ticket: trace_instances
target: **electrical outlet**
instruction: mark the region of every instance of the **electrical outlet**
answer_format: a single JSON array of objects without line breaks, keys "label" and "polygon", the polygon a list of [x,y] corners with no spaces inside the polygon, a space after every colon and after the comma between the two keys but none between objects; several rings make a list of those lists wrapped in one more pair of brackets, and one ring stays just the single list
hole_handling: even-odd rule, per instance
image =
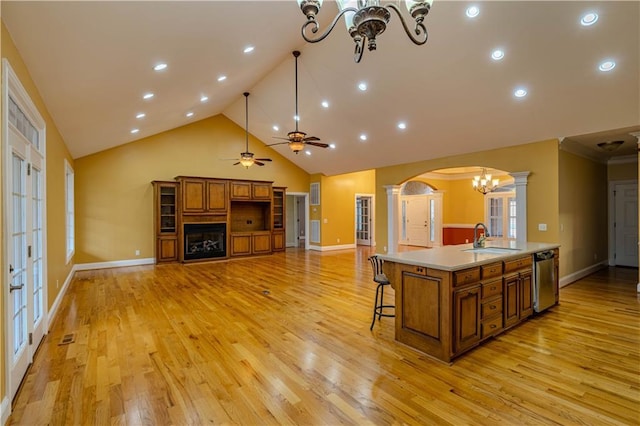
[{"label": "electrical outlet", "polygon": [[384,252],[388,251],[387,250],[387,246],[384,246],[383,249]]},{"label": "electrical outlet", "polygon": [[337,238],[337,242],[340,243],[340,238]]},{"label": "electrical outlet", "polygon": [[138,256],[140,255],[140,250],[135,250],[135,255]]},{"label": "electrical outlet", "polygon": [[56,279],[56,287],[58,290],[59,286],[59,281],[60,280]]}]

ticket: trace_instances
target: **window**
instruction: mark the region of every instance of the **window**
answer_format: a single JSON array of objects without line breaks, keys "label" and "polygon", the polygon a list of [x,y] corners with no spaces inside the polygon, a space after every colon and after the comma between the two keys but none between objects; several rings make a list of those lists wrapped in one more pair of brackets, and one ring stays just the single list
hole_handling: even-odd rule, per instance
[{"label": "window", "polygon": [[74,172],[69,163],[65,158],[65,206],[66,228],[66,261],[69,262],[74,254],[75,250],[75,228],[74,223],[75,219],[74,204]]},{"label": "window", "polygon": [[516,201],[514,192],[495,192],[486,195],[485,220],[488,226],[488,231],[490,236],[495,238],[512,239],[516,239]]}]

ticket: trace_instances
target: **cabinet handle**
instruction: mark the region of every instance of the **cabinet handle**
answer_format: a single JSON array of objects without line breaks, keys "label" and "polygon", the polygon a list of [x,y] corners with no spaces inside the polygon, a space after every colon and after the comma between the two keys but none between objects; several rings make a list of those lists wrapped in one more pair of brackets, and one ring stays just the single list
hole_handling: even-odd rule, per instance
[{"label": "cabinet handle", "polygon": [[496,306],[494,305],[490,305],[490,309],[492,310],[496,309]]},{"label": "cabinet handle", "polygon": [[495,329],[497,326],[495,324],[491,324],[490,327],[491,329]]},{"label": "cabinet handle", "polygon": [[497,287],[496,286],[492,286],[491,289],[492,290],[496,290]]}]

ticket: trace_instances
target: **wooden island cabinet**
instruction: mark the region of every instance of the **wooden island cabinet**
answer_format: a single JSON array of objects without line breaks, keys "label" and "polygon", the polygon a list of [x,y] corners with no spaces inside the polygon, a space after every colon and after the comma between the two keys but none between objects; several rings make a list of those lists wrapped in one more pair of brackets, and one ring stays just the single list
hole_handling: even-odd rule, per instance
[{"label": "wooden island cabinet", "polygon": [[[226,259],[230,257],[239,256],[261,255],[283,250],[285,239],[284,219],[286,187],[273,187],[272,182],[185,176],[177,176],[174,181],[154,181],[154,203],[156,250],[156,263],[181,261],[185,262]],[[171,222],[171,227],[163,226]]]},{"label": "wooden island cabinet", "polygon": [[[395,339],[446,362],[450,361],[490,338],[527,319],[533,314],[533,253],[554,248],[556,266],[558,255],[557,245],[538,243],[522,243],[518,249],[505,249],[505,254],[487,254],[469,253],[470,245],[452,246],[393,254],[380,255],[384,260],[384,271],[388,276],[395,291]],[[556,272],[554,285],[557,303],[558,276]]]}]

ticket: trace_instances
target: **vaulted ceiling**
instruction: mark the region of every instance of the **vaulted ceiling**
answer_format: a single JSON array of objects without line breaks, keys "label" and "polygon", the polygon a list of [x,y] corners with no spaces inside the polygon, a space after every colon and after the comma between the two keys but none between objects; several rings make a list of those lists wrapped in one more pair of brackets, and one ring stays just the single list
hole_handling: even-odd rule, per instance
[{"label": "vaulted ceiling", "polygon": [[[290,52],[299,49],[299,129],[336,146],[327,150],[314,147],[295,155],[284,145],[272,147],[310,173],[335,174],[563,137],[565,145],[577,145],[597,158],[636,153],[636,141],[629,133],[640,131],[640,2],[547,1],[475,2],[481,12],[473,20],[464,14],[471,2],[436,0],[425,21],[430,37],[426,44],[418,47],[408,40],[396,15],[378,41],[377,51],[366,51],[360,63],[353,62],[353,43],[341,21],[325,40],[316,44],[305,43],[299,31],[305,20],[295,1],[115,2],[37,2],[3,1],[1,15],[74,159],[221,113],[245,128],[244,91],[251,91],[249,131],[267,145],[294,129],[294,60]],[[318,17],[324,29],[338,10],[334,2],[325,1]],[[623,148],[611,154],[600,150],[596,143],[624,139]],[[228,141],[230,158],[244,149],[244,140]],[[579,21],[586,12],[597,12],[597,23],[583,27]],[[600,63],[614,60],[617,66],[609,72],[598,71]],[[504,51],[504,58],[496,62],[490,56],[497,47]],[[152,68],[162,61],[169,66],[158,73]],[[513,96],[517,88],[526,88],[526,97]],[[150,100],[142,99],[147,91],[155,94]],[[357,88],[362,81],[368,86],[365,92]],[[255,49],[249,53],[242,52],[250,44]],[[402,121],[407,129],[397,128]]]}]

